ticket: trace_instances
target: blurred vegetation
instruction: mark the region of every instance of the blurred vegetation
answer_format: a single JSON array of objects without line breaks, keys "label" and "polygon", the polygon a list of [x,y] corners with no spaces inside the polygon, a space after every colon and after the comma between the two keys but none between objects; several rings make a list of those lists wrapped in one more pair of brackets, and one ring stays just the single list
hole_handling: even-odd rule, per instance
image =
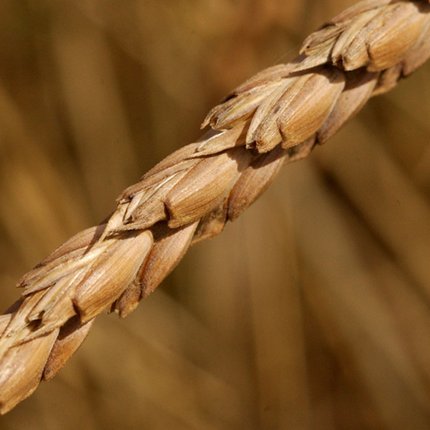
[{"label": "blurred vegetation", "polygon": [[[85,344],[55,380],[42,385],[33,396],[0,420],[0,429],[205,429],[414,430],[430,428],[430,125],[430,66],[426,66],[392,93],[376,99],[332,141],[303,162],[286,167],[272,188],[242,217],[217,238],[194,247],[176,271],[132,316],[122,322],[112,315],[100,318]],[[198,138],[200,122],[209,108],[237,84],[264,67],[292,59],[305,35],[354,1],[350,0],[107,0],[55,1],[5,0],[0,3],[0,249],[1,308],[16,299],[15,280],[76,231],[95,224],[108,214],[118,193],[169,152]]]}]

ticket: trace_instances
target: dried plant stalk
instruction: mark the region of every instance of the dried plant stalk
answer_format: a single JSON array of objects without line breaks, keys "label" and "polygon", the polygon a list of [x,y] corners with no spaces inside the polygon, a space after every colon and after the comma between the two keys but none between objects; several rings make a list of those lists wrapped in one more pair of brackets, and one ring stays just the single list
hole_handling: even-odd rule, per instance
[{"label": "dried plant stalk", "polygon": [[202,125],[211,127],[200,141],[184,147],[163,160],[120,196],[116,209],[107,222],[79,233],[59,248],[21,279],[18,285],[24,289],[22,297],[0,320],[0,412],[4,414],[35,390],[41,379],[51,379],[76,350],[85,338],[96,316],[109,308],[125,316],[135,309],[140,300],[152,292],[181,259],[191,244],[220,233],[228,220],[235,220],[269,185],[283,164],[306,157],[317,144],[322,144],[331,136],[374,95],[390,90],[402,78],[410,74],[430,57],[430,1],[365,0],[346,10],[307,38],[297,59],[289,64],[272,67],[258,74],[240,86],[210,112]]}]

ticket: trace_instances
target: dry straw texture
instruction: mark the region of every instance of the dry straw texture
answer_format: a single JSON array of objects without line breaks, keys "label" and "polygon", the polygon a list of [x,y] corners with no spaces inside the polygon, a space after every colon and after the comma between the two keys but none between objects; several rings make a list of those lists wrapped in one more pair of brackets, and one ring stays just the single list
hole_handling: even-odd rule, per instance
[{"label": "dry straw texture", "polygon": [[202,125],[208,130],[200,140],[184,147],[167,157],[121,194],[114,212],[103,223],[78,233],[19,280],[24,295],[0,319],[0,410],[4,414],[35,390],[42,379],[52,379],[85,339],[94,320],[102,311],[111,310],[124,317],[131,313],[143,298],[151,294],[178,263],[192,244],[219,234],[227,222],[234,220],[266,190],[284,164],[307,157],[316,145],[324,143],[373,96],[390,90],[424,63],[430,55],[430,6],[428,1],[365,0],[346,10],[306,39],[298,56],[293,62],[268,68],[242,84],[209,113]]}]

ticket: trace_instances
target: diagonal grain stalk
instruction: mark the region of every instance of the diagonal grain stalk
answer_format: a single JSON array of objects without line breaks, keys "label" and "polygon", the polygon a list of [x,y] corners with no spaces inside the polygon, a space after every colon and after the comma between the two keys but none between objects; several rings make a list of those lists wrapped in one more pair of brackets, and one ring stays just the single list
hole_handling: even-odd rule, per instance
[{"label": "diagonal grain stalk", "polygon": [[190,245],[221,232],[226,222],[236,219],[269,185],[283,164],[306,157],[316,145],[326,141],[374,95],[388,91],[430,57],[430,1],[365,0],[343,12],[305,40],[300,54],[293,62],[269,68],[258,74],[239,87],[209,113],[202,126],[210,130],[197,142],[181,148],[159,163],[119,197],[116,209],[106,222],[77,234],[24,276],[19,283],[23,290],[22,298],[0,318],[0,412],[5,413],[35,390],[41,379],[51,379],[83,342],[96,316],[106,309],[114,310],[124,317],[134,310],[141,299],[152,293],[182,258]]}]

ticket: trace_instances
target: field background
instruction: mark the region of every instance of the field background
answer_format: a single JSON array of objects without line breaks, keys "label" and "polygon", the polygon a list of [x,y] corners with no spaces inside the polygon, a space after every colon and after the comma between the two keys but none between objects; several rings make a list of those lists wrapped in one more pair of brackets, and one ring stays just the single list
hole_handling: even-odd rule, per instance
[{"label": "field background", "polygon": [[[362,113],[308,160],[286,167],[274,185],[247,213],[217,238],[195,247],[156,293],[125,321],[112,315],[100,317],[85,344],[54,381],[42,384],[36,393],[0,421],[0,429],[128,429],[163,430],[170,429],[413,430],[430,429],[430,64],[388,94],[371,101]],[[354,1],[350,0],[102,0],[59,1],[3,0],[0,4],[0,300],[2,310],[17,298],[16,280],[64,240],[81,229],[97,223],[109,213],[118,194],[165,155],[199,137],[199,125],[206,112],[232,88],[262,68],[293,58],[304,36]]]}]

